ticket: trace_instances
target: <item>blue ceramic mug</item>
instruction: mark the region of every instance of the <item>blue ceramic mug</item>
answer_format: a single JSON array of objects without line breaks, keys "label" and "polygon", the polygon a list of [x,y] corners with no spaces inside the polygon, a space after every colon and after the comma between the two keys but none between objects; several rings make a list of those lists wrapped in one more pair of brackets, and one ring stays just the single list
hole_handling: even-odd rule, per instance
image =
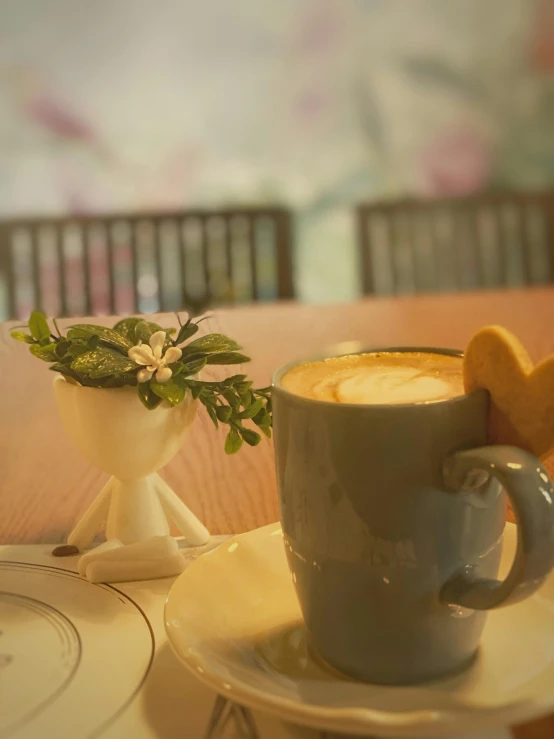
[{"label": "blue ceramic mug", "polygon": [[[288,560],[311,642],[321,658],[345,674],[375,683],[406,684],[434,678],[465,668],[475,657],[488,610],[522,600],[538,589],[554,565],[554,487],[536,457],[516,447],[486,446],[489,393],[480,391],[438,402],[397,405],[338,404],[301,397],[284,390],[280,381],[293,364],[275,373],[273,391],[274,437],[282,523]],[[506,511],[505,490],[517,517],[518,535],[517,556],[505,581],[497,580]],[[430,348],[394,348],[389,351],[424,351],[455,355],[459,352]]]}]

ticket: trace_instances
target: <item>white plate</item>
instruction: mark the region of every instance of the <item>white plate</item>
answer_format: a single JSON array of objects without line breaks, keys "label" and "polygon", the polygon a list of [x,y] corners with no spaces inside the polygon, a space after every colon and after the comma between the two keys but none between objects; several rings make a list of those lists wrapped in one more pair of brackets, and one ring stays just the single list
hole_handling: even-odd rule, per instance
[{"label": "white plate", "polygon": [[[198,560],[175,581],[165,604],[165,624],[170,643],[187,668],[215,690],[238,703],[272,713],[284,720],[332,731],[388,736],[419,737],[471,731],[525,721],[554,709],[554,577],[549,580],[538,593],[523,603],[490,613],[479,656],[473,666],[462,675],[415,687],[386,687],[347,680],[320,667],[308,652],[301,614],[287,566],[280,526],[275,524],[235,537]],[[503,571],[511,564],[516,542],[515,526],[508,524],[504,538]]]}]

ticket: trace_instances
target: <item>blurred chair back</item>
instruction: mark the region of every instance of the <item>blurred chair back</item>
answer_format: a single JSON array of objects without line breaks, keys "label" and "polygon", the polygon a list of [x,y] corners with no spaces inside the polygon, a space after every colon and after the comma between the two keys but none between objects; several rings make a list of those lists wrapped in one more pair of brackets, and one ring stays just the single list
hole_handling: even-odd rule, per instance
[{"label": "blurred chair back", "polygon": [[2,318],[25,318],[33,308],[40,308],[52,316],[143,313],[185,310],[196,314],[217,305],[293,298],[294,293],[291,260],[291,217],[284,208],[243,208],[214,211],[190,211],[154,214],[130,214],[52,219],[34,218],[0,222],[0,314]]},{"label": "blurred chair back", "polygon": [[498,193],[459,199],[435,200],[407,200],[362,204],[357,208],[357,218],[363,293],[368,294],[399,294],[416,292],[453,291],[548,283],[554,281],[554,193]]}]

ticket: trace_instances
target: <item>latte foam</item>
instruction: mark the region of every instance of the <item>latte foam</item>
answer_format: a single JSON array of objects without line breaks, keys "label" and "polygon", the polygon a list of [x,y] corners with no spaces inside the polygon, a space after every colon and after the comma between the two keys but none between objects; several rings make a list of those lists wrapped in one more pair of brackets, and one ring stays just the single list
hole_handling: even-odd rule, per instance
[{"label": "latte foam", "polygon": [[377,352],[331,358],[298,366],[289,371],[282,379],[282,386],[288,391],[306,397],[335,403],[379,405],[434,402],[464,395],[462,361],[461,357],[424,352]]}]

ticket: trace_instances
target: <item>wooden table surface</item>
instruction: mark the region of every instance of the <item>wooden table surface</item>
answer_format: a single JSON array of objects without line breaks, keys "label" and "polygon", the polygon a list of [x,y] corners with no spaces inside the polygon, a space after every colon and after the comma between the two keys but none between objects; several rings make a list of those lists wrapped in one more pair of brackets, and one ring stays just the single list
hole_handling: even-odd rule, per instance
[{"label": "wooden table surface", "polygon": [[[463,348],[471,336],[482,324],[501,323],[521,337],[535,361],[554,351],[554,288],[498,292],[386,299],[368,299],[349,304],[318,306],[287,304],[248,307],[218,312],[202,324],[205,332],[219,331],[236,339],[253,359],[247,370],[258,384],[268,385],[273,371],[287,361],[309,355],[333,343],[356,340],[369,347],[417,345]],[[51,387],[53,376],[45,364],[30,356],[25,345],[13,341],[8,335],[13,326],[5,323],[0,330],[0,512],[0,544],[62,542],[76,520],[104,484],[106,477],[77,454],[64,433],[54,403]],[[230,458],[223,453],[224,432],[215,430],[204,414],[200,414],[190,437],[179,454],[164,471],[164,477],[213,533],[242,532],[278,519],[277,497],[271,441],[265,440],[256,448],[245,448]],[[515,729],[517,739],[545,739],[554,737],[554,717]],[[177,325],[174,315],[153,318],[164,326]],[[97,323],[113,324],[110,319],[93,319]],[[60,321],[62,327],[76,321]]]}]

